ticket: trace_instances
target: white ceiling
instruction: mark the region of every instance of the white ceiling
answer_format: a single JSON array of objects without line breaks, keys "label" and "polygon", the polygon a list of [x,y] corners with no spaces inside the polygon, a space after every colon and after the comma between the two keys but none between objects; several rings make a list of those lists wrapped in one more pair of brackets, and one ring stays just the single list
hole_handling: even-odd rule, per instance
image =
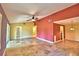
[{"label": "white ceiling", "polygon": [[8,4],[4,3],[6,4],[1,4],[10,22],[10,23],[14,23],[25,22],[27,19],[28,21],[29,16],[26,15],[34,15],[39,18],[39,19],[51,14],[66,8],[71,6],[75,4],[73,3],[35,3],[37,4],[33,3],[6,3]]},{"label": "white ceiling", "polygon": [[79,17],[73,17],[75,18],[64,19],[66,20],[55,21],[54,23],[65,25],[71,24],[74,23],[72,24],[77,24],[78,23],[79,25]]}]

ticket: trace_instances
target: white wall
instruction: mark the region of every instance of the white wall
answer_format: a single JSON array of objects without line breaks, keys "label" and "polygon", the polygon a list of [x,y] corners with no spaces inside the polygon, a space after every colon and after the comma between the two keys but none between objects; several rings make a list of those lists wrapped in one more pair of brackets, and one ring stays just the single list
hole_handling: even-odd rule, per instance
[{"label": "white wall", "polygon": [[78,23],[74,24],[74,26],[75,30],[73,31],[70,30],[71,25],[65,25],[65,39],[72,40],[79,41],[79,23]]}]

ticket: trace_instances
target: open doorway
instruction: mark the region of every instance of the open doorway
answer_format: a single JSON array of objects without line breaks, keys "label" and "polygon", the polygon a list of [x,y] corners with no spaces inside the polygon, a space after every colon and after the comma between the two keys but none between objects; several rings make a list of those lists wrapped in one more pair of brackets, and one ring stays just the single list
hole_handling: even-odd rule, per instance
[{"label": "open doorway", "polygon": [[64,25],[59,24],[55,23],[53,25],[54,37],[54,42],[60,41],[65,39],[65,29]]},{"label": "open doorway", "polygon": [[37,44],[36,35],[37,37],[37,27],[38,26],[34,25],[32,31],[33,31],[32,38],[32,44]]},{"label": "open doorway", "polygon": [[65,31],[63,30],[65,30],[64,27],[65,26],[60,26],[60,30],[61,36],[61,40],[64,40],[65,37],[64,34]]},{"label": "open doorway", "polygon": [[35,24],[33,27],[33,37],[36,37],[37,35],[37,26]]}]

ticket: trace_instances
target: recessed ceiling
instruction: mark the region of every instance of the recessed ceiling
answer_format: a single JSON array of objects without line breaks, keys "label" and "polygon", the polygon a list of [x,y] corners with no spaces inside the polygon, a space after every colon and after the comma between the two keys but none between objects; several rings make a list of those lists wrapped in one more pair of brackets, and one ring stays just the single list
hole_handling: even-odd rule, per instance
[{"label": "recessed ceiling", "polygon": [[65,25],[71,24],[74,23],[72,24],[77,24],[78,23],[79,25],[79,17],[73,17],[75,18],[64,19],[66,20],[55,21],[54,23]]},{"label": "recessed ceiling", "polygon": [[[28,20],[29,17],[26,16],[30,15],[34,15],[39,18],[39,19],[51,14],[66,8],[71,6],[75,4],[73,3],[35,3],[37,4],[33,3],[10,3],[6,4],[1,4],[10,22],[10,23],[14,23],[25,22],[27,20]],[[23,15],[27,17],[22,17],[20,16],[24,16]]]}]

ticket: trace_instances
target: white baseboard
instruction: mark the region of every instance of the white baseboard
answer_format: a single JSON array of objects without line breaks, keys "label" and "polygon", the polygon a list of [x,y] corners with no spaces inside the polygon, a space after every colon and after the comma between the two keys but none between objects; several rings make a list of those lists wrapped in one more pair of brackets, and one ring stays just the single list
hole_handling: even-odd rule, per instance
[{"label": "white baseboard", "polygon": [[[33,37],[31,36],[27,36],[23,37],[20,37],[19,39],[31,38]],[[11,40],[15,40],[14,39],[16,40],[17,38],[11,38]]]},{"label": "white baseboard", "polygon": [[37,37],[36,36],[37,39],[50,43],[57,43],[63,41],[65,40],[59,40],[55,42],[49,41],[48,40]]},{"label": "white baseboard", "polygon": [[20,39],[27,38],[32,38],[32,36],[26,36],[24,37],[20,37]]},{"label": "white baseboard", "polygon": [[50,43],[54,43],[52,41],[48,41],[48,40],[42,38],[36,37],[37,39]]}]

